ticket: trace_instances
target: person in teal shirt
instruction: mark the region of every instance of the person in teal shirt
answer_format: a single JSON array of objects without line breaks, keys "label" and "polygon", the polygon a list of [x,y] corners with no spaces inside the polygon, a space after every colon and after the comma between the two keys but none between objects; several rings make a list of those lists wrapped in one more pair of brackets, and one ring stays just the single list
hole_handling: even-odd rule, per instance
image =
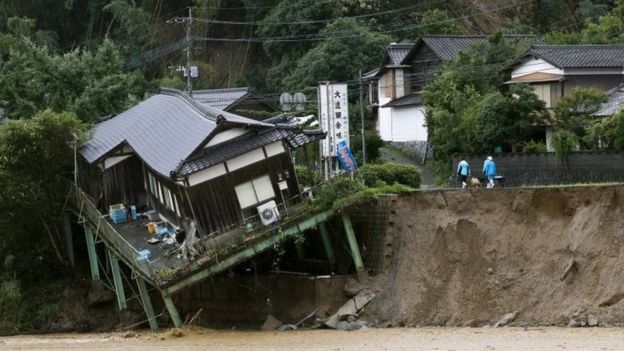
[{"label": "person in teal shirt", "polygon": [[488,156],[486,160],[484,162],[483,169],[483,173],[486,178],[488,182],[487,184],[487,188],[493,188],[494,186],[494,180],[496,176],[496,165],[493,160],[491,156]]},{"label": "person in teal shirt", "polygon": [[468,162],[462,157],[459,163],[458,164],[457,173],[460,178],[462,182],[462,189],[465,189],[467,186],[467,180],[470,175],[470,168]]}]

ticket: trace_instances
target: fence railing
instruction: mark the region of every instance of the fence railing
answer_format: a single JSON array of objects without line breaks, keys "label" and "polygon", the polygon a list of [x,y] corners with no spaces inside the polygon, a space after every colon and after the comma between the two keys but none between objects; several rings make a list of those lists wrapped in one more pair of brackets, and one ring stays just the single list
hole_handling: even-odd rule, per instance
[{"label": "fence railing", "polygon": [[153,263],[147,260],[139,262],[137,259],[140,254],[134,247],[119,234],[100,212],[87,195],[76,185],[72,184],[69,193],[69,203],[72,204],[79,216],[88,221],[95,230],[95,235],[105,241],[109,249],[113,250],[123,261],[151,283],[155,285],[161,282],[156,268]]},{"label": "fence railing", "polygon": [[156,260],[152,261],[147,260],[137,261],[140,252],[122,236],[102,214],[84,191],[72,183],[69,195],[69,201],[75,209],[79,216],[90,222],[96,233],[122,260],[153,285],[160,285],[177,277],[203,267],[211,262],[217,262],[257,240],[265,238],[278,232],[280,227],[287,227],[311,212],[310,206],[304,201],[293,198],[277,204],[280,219],[277,223],[267,226],[262,223],[259,214],[246,218],[242,221],[234,224],[221,232],[208,235],[200,238],[192,244],[188,245],[187,257],[192,257],[188,262],[172,270],[168,268],[166,274],[162,274]]}]

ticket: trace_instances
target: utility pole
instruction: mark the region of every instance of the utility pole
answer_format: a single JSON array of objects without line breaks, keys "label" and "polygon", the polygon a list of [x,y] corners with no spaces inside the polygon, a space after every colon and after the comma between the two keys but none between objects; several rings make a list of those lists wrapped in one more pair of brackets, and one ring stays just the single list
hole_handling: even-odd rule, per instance
[{"label": "utility pole", "polygon": [[167,19],[167,23],[184,23],[186,28],[185,45],[186,43],[186,66],[184,70],[186,77],[187,84],[186,89],[188,94],[192,97],[192,78],[191,74],[192,52],[192,24],[193,20],[192,13],[192,8],[188,6],[188,17],[175,17],[168,20]]},{"label": "utility pole", "polygon": [[364,94],[362,74],[362,70],[360,68],[359,72],[360,88],[360,105],[361,127],[361,131],[362,153],[362,163],[365,164],[366,162],[366,139],[365,135],[364,112],[364,98],[363,94]]},{"label": "utility pole", "polygon": [[188,95],[192,97],[192,90],[191,67],[191,63],[192,41],[191,33],[192,29],[192,7],[189,6],[188,11],[188,17],[185,21],[186,25],[186,32],[187,54],[187,63],[186,67],[187,81],[187,89]]}]

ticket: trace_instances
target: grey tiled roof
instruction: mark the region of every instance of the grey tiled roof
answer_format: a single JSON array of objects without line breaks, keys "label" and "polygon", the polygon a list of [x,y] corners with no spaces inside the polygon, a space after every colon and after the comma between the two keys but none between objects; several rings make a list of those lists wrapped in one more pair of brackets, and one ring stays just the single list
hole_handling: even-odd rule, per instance
[{"label": "grey tiled roof", "polygon": [[384,63],[387,65],[400,65],[404,58],[414,45],[414,43],[392,43],[387,47],[386,52],[387,57]]},{"label": "grey tiled roof", "polygon": [[416,93],[412,94],[410,94],[403,96],[381,106],[382,108],[389,107],[411,106],[412,105],[421,105],[422,103],[422,99],[420,94]]},{"label": "grey tiled roof", "polygon": [[375,69],[369,71],[362,74],[362,79],[364,80],[368,80],[376,77],[379,72],[379,68],[375,68]]},{"label": "grey tiled roof", "polygon": [[[474,43],[486,43],[489,38],[485,35],[432,35],[422,37],[422,41],[429,47],[430,47],[439,58],[443,60],[451,60],[458,56],[460,52],[469,50]],[[504,37],[506,41],[511,42],[525,43],[530,46],[530,41],[535,40],[535,36],[525,35],[506,35]]]},{"label": "grey tiled roof", "polygon": [[595,116],[602,117],[606,117],[611,116],[617,113],[624,108],[624,85],[619,85],[619,86],[607,92],[608,98],[607,102],[602,104],[600,110],[593,114]]},{"label": "grey tiled roof", "polygon": [[281,140],[286,140],[292,148],[298,147],[325,137],[325,134],[318,131],[305,131],[290,128],[286,129],[281,129],[277,128],[269,131],[264,131],[257,133],[246,134],[242,136],[206,149],[192,158],[180,165],[176,175],[181,176],[196,172],[237,156],[266,144]]},{"label": "grey tiled roof", "polygon": [[216,108],[223,110],[227,110],[229,108],[237,101],[247,95],[251,90],[247,87],[240,87],[238,88],[212,89],[206,90],[199,90],[193,91],[193,97],[197,102]]},{"label": "grey tiled roof", "polygon": [[153,96],[115,117],[95,125],[93,137],[80,149],[81,155],[90,163],[94,163],[126,142],[142,160],[152,169],[163,176],[169,177],[171,172],[198,147],[202,144],[219,123],[226,122],[241,124],[248,126],[273,127],[274,125],[255,121],[210,107],[202,106],[194,102],[187,96],[181,92],[162,89],[160,93]]},{"label": "grey tiled roof", "polygon": [[531,47],[525,55],[533,55],[543,59],[560,68],[620,68],[624,67],[624,45],[536,45]]}]

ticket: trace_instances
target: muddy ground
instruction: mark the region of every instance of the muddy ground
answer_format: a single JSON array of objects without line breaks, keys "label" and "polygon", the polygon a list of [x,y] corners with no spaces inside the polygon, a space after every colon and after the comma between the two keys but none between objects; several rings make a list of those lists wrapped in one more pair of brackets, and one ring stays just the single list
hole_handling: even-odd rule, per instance
[{"label": "muddy ground", "polygon": [[5,337],[0,339],[0,350],[98,350],[212,350],[216,351],[263,350],[306,350],[310,351],[321,350],[361,351],[396,350],[480,351],[485,350],[525,351],[538,350],[589,350],[612,351],[624,349],[624,334],[621,329],[607,328],[575,329],[561,328],[426,328],[400,329],[369,329],[350,332],[319,330],[280,332],[261,332],[219,331],[200,329],[184,329],[179,332],[168,331],[159,333],[142,332],[94,334],[67,334]]},{"label": "muddy ground", "polygon": [[389,225],[393,241],[389,270],[374,279],[379,293],[367,308],[368,319],[403,326],[428,325],[451,326],[479,326],[494,323],[505,314],[517,311],[517,317],[513,324],[523,326],[546,325],[624,325],[624,186],[588,186],[562,188],[486,189],[421,192],[400,196],[394,206]]}]

